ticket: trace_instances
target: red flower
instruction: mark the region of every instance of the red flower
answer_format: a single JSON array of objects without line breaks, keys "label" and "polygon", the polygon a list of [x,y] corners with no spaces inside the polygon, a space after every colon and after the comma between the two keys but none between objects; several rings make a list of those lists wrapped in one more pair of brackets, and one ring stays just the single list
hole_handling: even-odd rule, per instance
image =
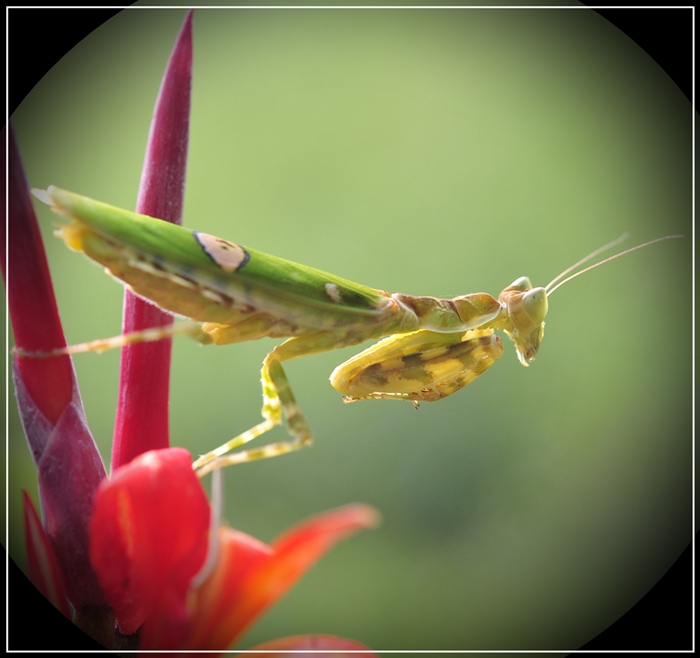
[{"label": "red flower", "polygon": [[337,542],[359,530],[377,525],[378,513],[366,505],[352,505],[313,517],[284,534],[269,546],[239,531],[223,526],[218,530],[217,560],[201,584],[193,587],[192,582],[203,566],[209,542],[210,509],[198,479],[192,470],[190,455],[182,448],[147,452],[115,472],[114,476],[100,485],[96,497],[91,529],[90,556],[105,595],[114,610],[123,633],[132,634],[142,625],[140,649],[161,649],[224,650],[240,637],[255,619],[289,590],[300,576]]}]

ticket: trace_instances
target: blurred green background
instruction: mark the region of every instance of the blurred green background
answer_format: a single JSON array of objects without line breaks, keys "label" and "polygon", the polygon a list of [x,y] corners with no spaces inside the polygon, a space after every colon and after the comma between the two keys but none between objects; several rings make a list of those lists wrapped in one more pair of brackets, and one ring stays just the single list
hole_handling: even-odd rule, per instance
[{"label": "blurred green background", "polygon": [[[656,245],[592,272],[563,288],[551,299],[545,339],[535,364],[525,370],[506,339],[503,359],[471,387],[437,404],[362,403],[346,406],[327,380],[331,370],[358,350],[348,349],[295,361],[285,368],[316,440],[311,450],[226,471],[227,522],[265,541],[311,514],[357,500],[373,504],[384,514],[382,528],[356,536],[325,557],[242,641],[240,648],[289,634],[330,633],[356,639],[376,649],[575,649],[599,633],[632,606],[662,576],[691,538],[691,105],[677,87],[641,49],[598,15],[586,10],[197,10],[194,22],[194,82],[185,225],[391,292],[448,296],[484,290],[494,294],[523,274],[540,286],[589,252],[629,230],[628,246],[674,232],[688,238]],[[126,10],[83,41],[44,78],[12,117],[30,182],[39,188],[53,184],[126,208],[134,208],[150,118],[162,73],[185,10]],[[172,443],[201,454],[258,422],[261,399],[258,371],[271,340],[218,348],[175,342],[171,410]],[[71,344],[119,333],[122,287],[50,236],[55,219],[44,207],[38,209],[67,338]],[[77,356],[75,361],[88,418],[104,459],[108,463],[117,392],[119,353]],[[37,502],[34,471],[11,398],[9,494],[11,556],[24,567],[20,490],[28,489]],[[283,439],[279,428],[265,438]]]}]

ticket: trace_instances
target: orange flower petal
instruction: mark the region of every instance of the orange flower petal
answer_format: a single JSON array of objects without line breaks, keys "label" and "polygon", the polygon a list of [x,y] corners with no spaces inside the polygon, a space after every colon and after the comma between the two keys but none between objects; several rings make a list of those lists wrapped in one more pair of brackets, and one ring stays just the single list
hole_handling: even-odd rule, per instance
[{"label": "orange flower petal", "polygon": [[336,509],[308,519],[283,535],[270,547],[240,532],[224,527],[220,532],[220,554],[216,569],[207,580],[196,592],[195,616],[192,623],[192,633],[186,644],[186,648],[224,650],[236,640],[262,612],[284,596],[297,580],[326,552],[338,542],[359,530],[376,526],[380,516],[374,508],[357,504]]}]

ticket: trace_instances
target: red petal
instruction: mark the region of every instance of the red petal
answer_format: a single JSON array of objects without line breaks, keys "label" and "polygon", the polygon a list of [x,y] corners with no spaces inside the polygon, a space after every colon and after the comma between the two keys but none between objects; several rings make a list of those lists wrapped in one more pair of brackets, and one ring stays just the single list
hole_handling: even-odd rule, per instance
[{"label": "red petal", "polygon": [[[185,19],[170,57],[161,85],[151,125],[136,211],[174,223],[181,223],[187,157],[192,69],[192,9]],[[150,343],[143,343],[125,346],[122,351],[118,405],[112,453],[112,468],[116,469],[147,450],[169,447],[168,414],[168,403],[171,339]],[[122,332],[125,333],[172,324],[173,317],[125,290]]]},{"label": "red petal", "polygon": [[[276,658],[287,654],[291,651],[295,651],[295,658],[322,658],[330,655],[343,657],[348,656],[355,656],[357,652],[363,652],[363,656],[377,656],[365,646],[355,641],[328,635],[306,635],[304,636],[292,636],[269,641],[251,648],[255,651],[266,651],[266,653],[256,653],[256,656],[266,658]],[[330,653],[323,653],[324,649]]]},{"label": "red petal", "polygon": [[97,492],[90,532],[90,556],[107,599],[114,610],[123,633],[132,634],[145,622],[140,641],[145,648],[154,647],[161,649],[180,648],[188,625],[187,595],[192,578],[203,564],[207,548],[210,510],[205,494],[191,466],[191,456],[184,449],[174,448],[145,453],[116,471],[111,479],[103,482]]},{"label": "red petal", "polygon": [[[40,232],[30,197],[28,185],[13,131],[10,128],[8,144],[9,184],[9,211],[8,215],[9,261],[5,267],[4,250],[2,254],[3,272],[8,288],[8,302],[16,345],[28,351],[49,351],[66,346],[60,321]],[[25,386],[30,396],[42,414],[51,424],[55,424],[66,406],[72,401],[74,393],[74,378],[71,360],[67,355],[48,359],[15,359]]]},{"label": "red petal", "polygon": [[52,546],[44,532],[32,502],[27,493],[23,491],[25,531],[29,572],[30,579],[37,589],[58,609],[70,620],[71,614],[67,598],[65,583]]},{"label": "red petal", "polygon": [[198,591],[195,617],[192,622],[193,632],[186,646],[193,649],[225,649],[233,643],[261,613],[284,596],[300,576],[336,543],[357,531],[375,526],[380,518],[377,511],[366,505],[349,505],[311,518],[285,534],[269,547],[240,532],[223,528],[220,534],[221,552],[216,570]]}]

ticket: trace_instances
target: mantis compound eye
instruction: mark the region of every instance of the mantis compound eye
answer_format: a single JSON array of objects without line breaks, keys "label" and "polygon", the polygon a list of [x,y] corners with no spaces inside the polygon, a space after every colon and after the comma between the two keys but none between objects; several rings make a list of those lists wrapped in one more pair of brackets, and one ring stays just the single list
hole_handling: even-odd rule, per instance
[{"label": "mantis compound eye", "polygon": [[536,326],[543,322],[548,310],[548,303],[546,291],[543,287],[538,287],[530,290],[525,293],[522,298],[522,302],[523,308],[529,317]]},{"label": "mantis compound eye", "polygon": [[523,292],[530,290],[533,288],[532,284],[529,278],[524,276],[515,280],[509,287],[517,290]]}]

